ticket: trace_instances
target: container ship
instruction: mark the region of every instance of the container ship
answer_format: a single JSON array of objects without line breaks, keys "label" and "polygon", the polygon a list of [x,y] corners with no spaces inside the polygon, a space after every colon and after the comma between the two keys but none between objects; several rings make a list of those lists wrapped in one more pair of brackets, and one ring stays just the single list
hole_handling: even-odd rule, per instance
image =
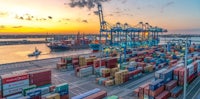
[{"label": "container ship", "polygon": [[67,40],[63,40],[62,38],[62,40],[58,39],[59,40],[54,40],[48,43],[47,46],[48,47],[52,50],[66,50],[73,49],[84,48],[88,48],[88,44],[92,41],[86,38],[85,38],[84,34],[83,36],[80,36],[80,33],[78,33],[75,40],[71,39]]}]

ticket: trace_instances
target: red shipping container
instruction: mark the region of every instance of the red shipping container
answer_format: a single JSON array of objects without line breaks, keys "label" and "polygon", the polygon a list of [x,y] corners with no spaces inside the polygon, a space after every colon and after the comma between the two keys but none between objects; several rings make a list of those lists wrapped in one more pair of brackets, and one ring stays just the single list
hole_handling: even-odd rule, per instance
[{"label": "red shipping container", "polygon": [[149,95],[149,85],[145,87],[144,90],[144,94]]},{"label": "red shipping container", "polygon": [[87,62],[86,64],[89,66],[93,65],[93,62]]},{"label": "red shipping container", "polygon": [[177,80],[173,80],[171,81],[165,85],[165,90],[169,91],[176,87],[177,85]]},{"label": "red shipping container", "polygon": [[106,68],[113,68],[117,67],[117,64],[112,64],[114,65],[106,65]]},{"label": "red shipping container", "polygon": [[29,79],[29,75],[27,73],[24,73],[20,74],[9,74],[1,75],[2,83],[3,84],[10,83],[23,80]]},{"label": "red shipping container", "polygon": [[150,86],[148,85],[152,82],[148,82],[140,86],[139,87],[139,93],[144,94],[144,88],[148,86]]},{"label": "red shipping container", "polygon": [[105,91],[100,91],[100,92],[93,94],[85,98],[82,99],[102,99],[106,97],[107,96],[107,92]]},{"label": "red shipping container", "polygon": [[[184,69],[186,68],[183,68],[179,70],[179,76],[184,76],[184,72],[185,70]],[[189,73],[189,72],[188,68],[187,71],[187,77]]]},{"label": "red shipping container", "polygon": [[134,96],[139,97],[139,88],[138,88],[133,91],[134,95]]},{"label": "red shipping container", "polygon": [[149,96],[155,97],[159,95],[160,93],[164,91],[164,86],[162,86],[160,87],[154,91],[150,90],[149,92]]},{"label": "red shipping container", "polygon": [[164,91],[156,97],[154,98],[157,99],[168,99],[170,96],[170,92],[168,91]]},{"label": "red shipping container", "polygon": [[69,99],[69,94],[65,95],[60,96],[60,99]]},{"label": "red shipping container", "polygon": [[40,96],[33,96],[35,97],[31,97],[31,99],[42,99],[42,97]]},{"label": "red shipping container", "polygon": [[174,68],[173,74],[178,76],[179,72],[179,70],[180,70],[184,67],[179,67],[175,69]]},{"label": "red shipping container", "polygon": [[123,82],[127,82],[129,79],[129,74],[125,74],[127,75],[124,75]]}]

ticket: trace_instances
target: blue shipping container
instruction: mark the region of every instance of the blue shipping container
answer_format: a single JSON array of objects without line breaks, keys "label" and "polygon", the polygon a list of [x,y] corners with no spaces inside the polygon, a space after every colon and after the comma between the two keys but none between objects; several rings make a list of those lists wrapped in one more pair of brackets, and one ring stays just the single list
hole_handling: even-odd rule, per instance
[{"label": "blue shipping container", "polygon": [[163,84],[164,86],[164,82],[163,79],[158,79],[158,80],[151,82],[149,86],[149,89],[153,91],[162,86]]},{"label": "blue shipping container", "polygon": [[82,99],[86,97],[96,93],[101,91],[99,90],[101,89],[96,88],[92,90],[84,93],[77,96],[72,97],[71,99]]},{"label": "blue shipping container", "polygon": [[160,79],[164,79],[163,80],[165,84],[172,80],[173,76],[173,69],[169,69],[171,70],[168,70],[164,72],[163,71],[160,75]]}]

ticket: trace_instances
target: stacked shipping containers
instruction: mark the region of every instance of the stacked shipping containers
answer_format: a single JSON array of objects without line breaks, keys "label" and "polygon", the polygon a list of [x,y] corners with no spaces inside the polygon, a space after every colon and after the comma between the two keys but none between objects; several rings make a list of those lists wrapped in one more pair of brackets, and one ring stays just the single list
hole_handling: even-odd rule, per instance
[{"label": "stacked shipping containers", "polygon": [[9,74],[1,75],[1,79],[2,87],[1,85],[2,89],[1,87],[2,91],[2,96],[5,97],[19,93],[21,93],[22,88],[29,86],[29,75],[26,73],[20,73],[18,74]]},{"label": "stacked shipping containers", "polygon": [[30,80],[29,78],[30,82],[30,85],[42,86],[47,84],[51,84],[51,70],[45,69],[35,69],[37,70],[32,70],[28,72],[29,74]]},{"label": "stacked shipping containers", "polygon": [[[135,93],[137,97],[142,98],[157,99],[166,99],[170,97],[175,98],[176,98],[182,93],[183,89],[182,87],[183,85],[184,70],[185,68],[182,63],[180,63],[175,66],[171,66],[173,67],[169,69],[162,69],[156,72],[155,73],[155,78],[158,79],[150,83],[148,87],[145,85],[148,85],[148,83],[143,85],[138,88],[140,89],[138,92],[138,89],[134,90],[134,94]],[[199,72],[198,70],[200,70],[200,61],[198,60],[194,60],[194,58],[192,62],[190,59],[190,64],[187,65],[187,84],[188,84],[193,81]],[[144,90],[144,92],[142,91],[141,90],[142,87]]]}]

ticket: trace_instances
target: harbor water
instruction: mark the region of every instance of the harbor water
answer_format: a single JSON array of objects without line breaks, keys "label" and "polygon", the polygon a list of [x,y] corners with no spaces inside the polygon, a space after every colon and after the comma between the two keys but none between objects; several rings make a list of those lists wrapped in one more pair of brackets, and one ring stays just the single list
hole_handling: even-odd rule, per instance
[{"label": "harbor water", "polygon": [[[52,51],[45,45],[47,44],[30,44],[26,45],[12,45],[0,46],[0,64],[4,64],[8,63],[17,62],[28,61],[33,60],[44,59],[48,58],[61,57],[65,55],[72,55],[81,54],[79,53],[83,54],[85,53],[85,54],[90,52],[92,51],[88,49],[80,50],[76,50],[60,51]],[[36,46],[40,51],[42,51],[41,55],[40,55],[37,57],[28,57],[28,54],[32,53],[35,49]]]},{"label": "harbor water", "polygon": [[[84,53],[88,53],[92,51],[88,49],[82,50],[83,49],[78,50],[60,51],[59,52],[57,51],[55,52],[50,50],[46,45],[47,44],[27,44],[25,45],[12,45],[0,46],[0,64],[4,64],[8,63],[17,62],[27,61],[34,60],[50,58],[59,57],[66,55],[72,55],[80,53],[82,54]],[[28,57],[27,55],[33,52],[35,48],[36,47],[43,53],[40,56],[36,57]],[[172,41],[174,39],[185,39],[183,38],[160,38],[160,44],[166,44],[167,41]],[[193,37],[189,39],[196,41],[199,41],[199,42],[193,42],[191,43],[195,43],[199,44],[200,40],[198,40],[198,37]],[[43,40],[41,39],[30,39],[31,40]],[[13,41],[15,39],[9,39],[9,41]],[[1,38],[0,41],[2,41]],[[28,39],[26,39],[26,40],[30,40]]]}]

